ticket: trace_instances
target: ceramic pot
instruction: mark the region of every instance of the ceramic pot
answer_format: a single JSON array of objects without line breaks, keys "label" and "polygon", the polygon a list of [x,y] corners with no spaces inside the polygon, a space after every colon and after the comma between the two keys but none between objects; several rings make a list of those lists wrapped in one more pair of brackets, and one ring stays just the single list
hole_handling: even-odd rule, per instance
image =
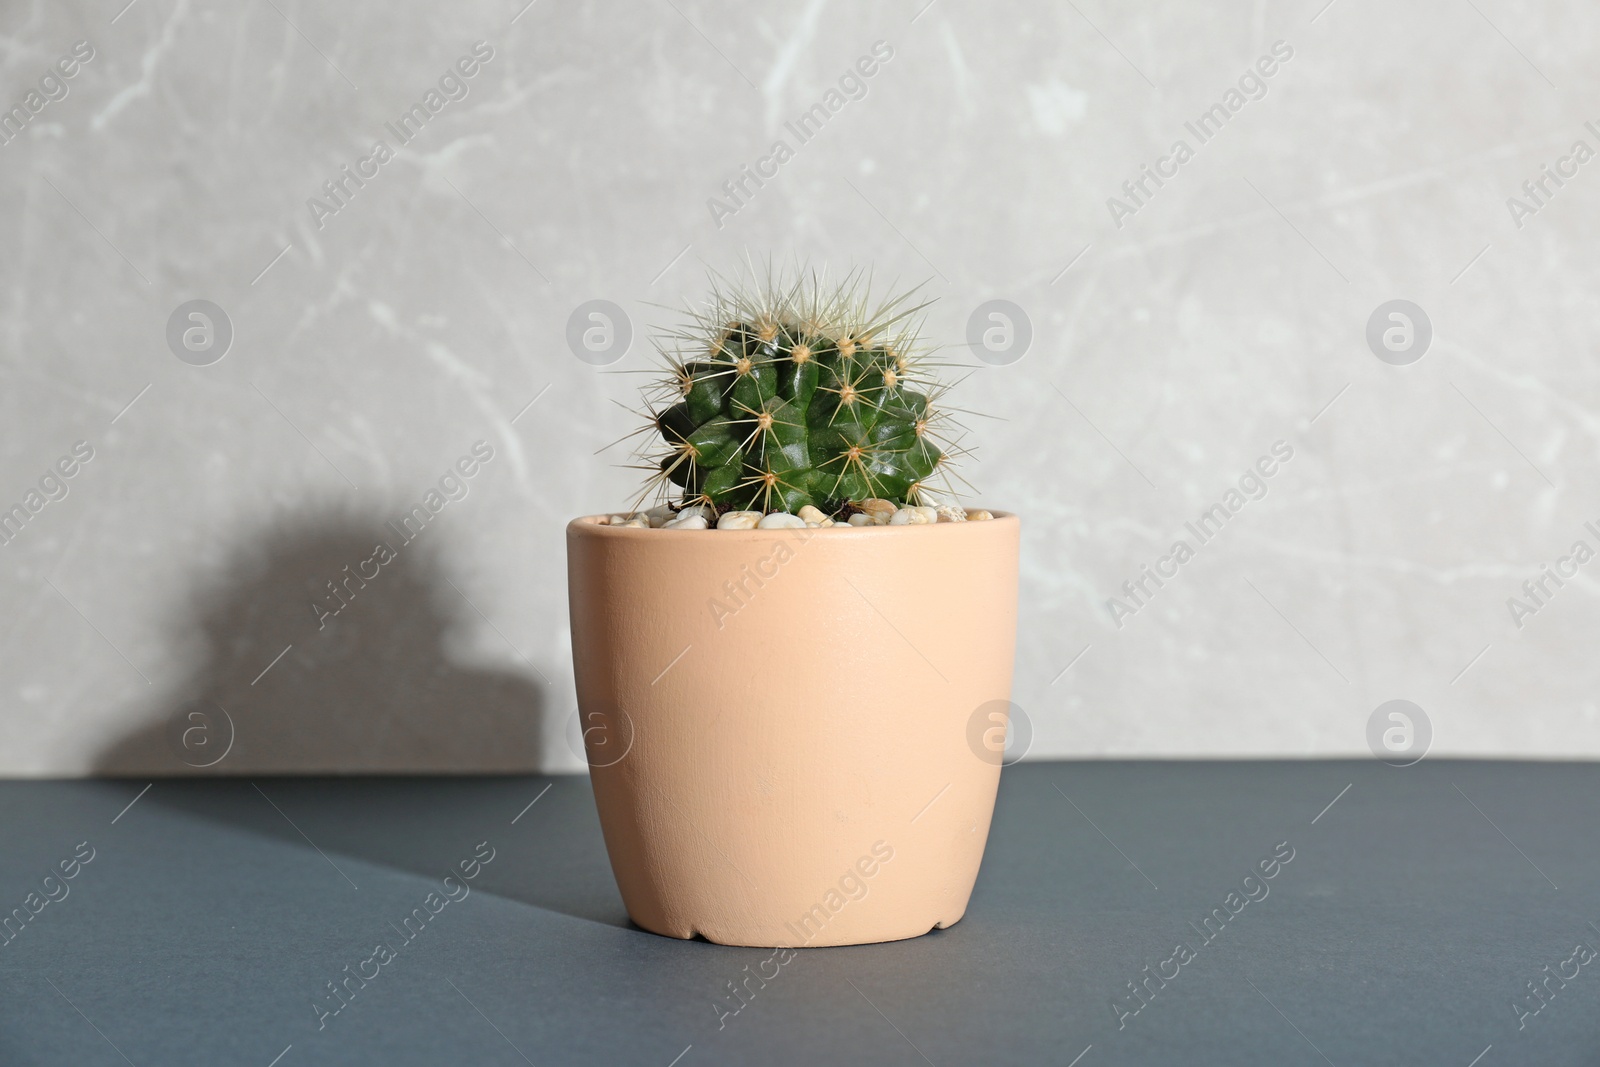
[{"label": "ceramic pot", "polygon": [[613,872],[632,921],[657,934],[734,945],[789,948],[894,941],[952,925],[964,915],[982,858],[998,784],[1013,667],[1020,523],[1013,514],[987,521],[904,526],[745,531],[612,528],[599,516],[576,519],[566,529],[575,681],[592,783]]}]

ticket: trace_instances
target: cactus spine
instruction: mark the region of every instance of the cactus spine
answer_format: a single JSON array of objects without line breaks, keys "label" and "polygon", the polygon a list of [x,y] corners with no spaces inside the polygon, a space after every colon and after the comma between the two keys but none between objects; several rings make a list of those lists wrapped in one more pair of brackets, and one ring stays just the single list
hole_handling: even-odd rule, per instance
[{"label": "cactus spine", "polygon": [[665,452],[647,452],[653,490],[720,510],[796,511],[807,503],[837,514],[850,502],[879,497],[897,503],[926,503],[941,496],[929,484],[937,476],[947,487],[952,446],[942,431],[951,420],[935,406],[944,388],[929,375],[918,346],[919,315],[928,304],[913,304],[914,290],[874,303],[867,280],[855,273],[834,287],[811,271],[786,281],[769,276],[764,284],[732,286],[716,278],[710,299],[692,314],[688,326],[659,343],[671,370],[649,405],[650,428],[664,441]]}]

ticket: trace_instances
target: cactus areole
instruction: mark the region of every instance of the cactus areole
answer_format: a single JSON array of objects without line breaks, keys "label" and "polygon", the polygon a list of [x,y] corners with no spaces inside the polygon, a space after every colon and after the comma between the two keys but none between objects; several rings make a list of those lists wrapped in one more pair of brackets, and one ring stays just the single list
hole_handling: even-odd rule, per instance
[{"label": "cactus areole", "polygon": [[929,483],[947,480],[950,444],[941,431],[947,420],[935,406],[942,387],[926,374],[919,357],[916,319],[926,304],[912,304],[910,293],[873,303],[859,274],[831,287],[815,274],[802,274],[796,282],[769,282],[750,290],[726,291],[719,285],[685,330],[670,335],[661,346],[671,369],[650,405],[650,418],[667,451],[648,453],[654,488],[687,503],[726,509],[793,512],[809,504],[836,515],[854,501],[877,498],[900,504],[933,502],[942,495]]}]

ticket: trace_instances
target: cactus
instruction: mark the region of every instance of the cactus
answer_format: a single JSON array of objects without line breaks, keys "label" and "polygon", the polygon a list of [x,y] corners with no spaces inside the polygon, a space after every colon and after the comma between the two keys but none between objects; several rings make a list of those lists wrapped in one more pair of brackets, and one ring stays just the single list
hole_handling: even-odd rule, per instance
[{"label": "cactus", "polygon": [[[734,286],[715,278],[711,297],[683,329],[658,342],[671,370],[649,403],[650,432],[664,440],[666,451],[644,454],[653,476],[645,492],[671,496],[675,486],[683,504],[707,504],[717,510],[796,511],[809,503],[833,515],[844,511],[849,503],[877,497],[899,504],[926,503],[947,494],[953,445],[941,430],[952,420],[935,406],[944,389],[931,375],[918,346],[919,315],[928,304],[913,304],[914,290],[874,303],[868,282],[857,272],[833,287],[814,272],[798,272],[792,280],[774,279],[769,270],[765,283]],[[935,477],[946,483],[942,495],[929,485]]]}]

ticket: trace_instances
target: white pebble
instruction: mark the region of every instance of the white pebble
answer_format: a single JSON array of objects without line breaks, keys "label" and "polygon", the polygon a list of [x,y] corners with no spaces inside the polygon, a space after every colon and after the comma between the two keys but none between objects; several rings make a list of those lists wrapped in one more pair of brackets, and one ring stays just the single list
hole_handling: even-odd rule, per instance
[{"label": "white pebble", "polygon": [[874,524],[869,516],[863,513],[858,512],[849,516],[848,521],[849,526],[860,527]]},{"label": "white pebble", "polygon": [[620,522],[612,522],[613,526],[624,528],[641,528],[646,529],[650,528],[649,522],[643,515],[630,517]]},{"label": "white pebble", "polygon": [[752,511],[730,511],[722,515],[717,521],[716,528],[720,530],[740,530],[756,528],[763,516],[760,512]]},{"label": "white pebble", "polygon": [[683,515],[667,523],[661,529],[676,529],[703,530],[708,529],[708,521],[701,515],[697,513],[692,515]]},{"label": "white pebble", "polygon": [[821,510],[812,505],[808,504],[802,506],[798,511],[798,517],[807,524],[821,526],[829,519]]},{"label": "white pebble", "polygon": [[937,522],[958,522],[967,521],[967,512],[963,507],[956,505],[944,505],[936,508]]},{"label": "white pebble", "polygon": [[644,514],[651,528],[662,528],[674,519],[674,513],[665,504],[647,510]]},{"label": "white pebble", "polygon": [[983,509],[978,509],[967,513],[967,520],[974,521],[993,520],[994,516],[990,511]]},{"label": "white pebble", "polygon": [[697,516],[707,520],[708,526],[713,516],[711,509],[702,505],[691,505],[684,508],[677,513],[677,518],[680,519]]},{"label": "white pebble", "polygon": [[938,510],[936,507],[924,505],[913,506],[914,510],[924,516],[924,521],[930,524],[938,522]]},{"label": "white pebble", "polygon": [[897,511],[890,521],[890,525],[927,524],[934,520],[928,516],[925,509],[912,506],[908,506]]},{"label": "white pebble", "polygon": [[861,511],[869,516],[869,521],[874,525],[888,525],[899,509],[892,502],[879,498],[870,498],[861,502],[857,505]]},{"label": "white pebble", "polygon": [[805,528],[807,523],[795,515],[781,512],[775,512],[763,516],[757,524],[757,528],[771,529]]}]

